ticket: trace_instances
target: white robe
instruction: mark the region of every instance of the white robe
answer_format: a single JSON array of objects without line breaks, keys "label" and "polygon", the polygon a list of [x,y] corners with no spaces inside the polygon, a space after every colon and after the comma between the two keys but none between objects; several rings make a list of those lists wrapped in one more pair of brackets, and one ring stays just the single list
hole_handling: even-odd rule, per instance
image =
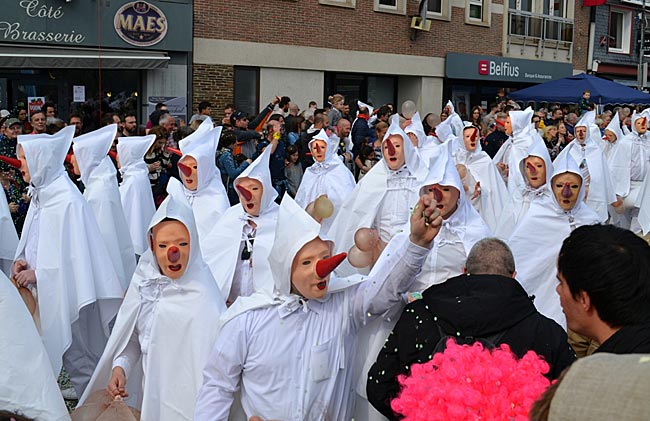
[{"label": "white robe", "polygon": [[193,420],[195,400],[202,382],[202,371],[216,337],[219,317],[225,310],[225,305],[208,267],[202,260],[196,228],[191,210],[187,204],[177,200],[170,195],[161,206],[151,222],[150,229],[166,218],[176,219],[186,226],[190,235],[190,255],[185,273],[175,281],[162,275],[151,249],[141,257],[107,345],[87,390],[79,401],[81,405],[92,392],[105,388],[110,380],[114,360],[126,350],[133,351],[133,338],[139,339],[135,329],[140,317],[150,316],[150,329],[145,352],[141,350],[139,342],[135,342],[135,352],[128,355],[127,386],[127,403],[141,410],[141,419],[166,421]]},{"label": "white robe", "polygon": [[118,126],[114,124],[75,138],[73,147],[85,189],[83,195],[95,215],[103,239],[117,275],[124,290],[128,287],[136,265],[134,249],[122,205],[116,175],[116,169],[107,154],[111,146]]},{"label": "white robe", "polygon": [[149,248],[146,236],[146,231],[152,217],[156,210],[148,174],[149,174],[147,165],[144,161],[144,155],[155,140],[155,135],[140,137],[123,137],[117,146],[119,160],[121,165],[120,172],[122,176],[122,182],[119,187],[120,196],[132,241],[135,253],[140,256]]},{"label": "white robe", "polygon": [[501,163],[507,164],[509,168],[509,172],[504,179],[507,184],[508,190],[514,199],[524,185],[525,187],[525,181],[521,173],[516,169],[520,161],[527,156],[528,149],[534,140],[540,136],[534,130],[534,126],[531,126],[531,120],[533,112],[530,107],[523,111],[511,111],[510,116],[512,127],[512,135],[506,140],[493,158],[494,164]]},{"label": "white robe", "polygon": [[0,272],[0,318],[3,322],[3,326],[0,330],[0,367],[2,367],[2,379],[0,383],[0,409],[39,421],[65,421],[70,419],[59,389],[49,360],[35,326],[34,322],[17,290],[4,275]]},{"label": "white robe", "polygon": [[0,271],[9,277],[11,274],[11,268],[15,255],[16,250],[18,243],[18,237],[15,226],[13,222],[4,191],[2,191],[0,195],[0,237],[3,241],[0,241]]}]

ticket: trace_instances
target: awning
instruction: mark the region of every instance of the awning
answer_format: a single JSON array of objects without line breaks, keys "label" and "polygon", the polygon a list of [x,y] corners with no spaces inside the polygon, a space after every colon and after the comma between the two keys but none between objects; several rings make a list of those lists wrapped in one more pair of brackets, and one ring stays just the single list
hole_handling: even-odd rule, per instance
[{"label": "awning", "polygon": [[166,53],[144,50],[133,50],[62,48],[52,48],[39,46],[15,45],[6,45],[0,45],[0,68],[62,68],[95,69],[100,67],[104,69],[153,69],[166,68],[170,58]]}]

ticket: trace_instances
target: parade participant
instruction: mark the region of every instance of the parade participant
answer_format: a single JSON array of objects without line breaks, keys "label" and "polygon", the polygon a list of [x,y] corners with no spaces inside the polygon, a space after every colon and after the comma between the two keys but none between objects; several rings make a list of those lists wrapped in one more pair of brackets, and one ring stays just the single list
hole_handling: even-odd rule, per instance
[{"label": "parade participant", "polygon": [[121,200],[132,241],[134,250],[137,256],[142,255],[148,248],[148,241],[146,235],[146,229],[155,211],[155,207],[149,179],[149,171],[147,165],[144,161],[144,156],[155,140],[155,134],[142,137],[128,137],[121,140],[117,146],[122,182],[119,187]]},{"label": "parade participant", "polygon": [[577,228],[562,244],[557,261],[557,272],[559,283],[556,289],[569,328],[601,344],[596,352],[623,354],[650,353],[650,259],[650,251],[647,242],[627,230],[608,225]]},{"label": "parade participant", "polygon": [[617,202],[616,196],[607,164],[602,150],[596,142],[600,137],[594,140],[590,135],[590,129],[595,117],[595,111],[586,112],[575,127],[576,138],[557,156],[556,161],[563,162],[564,155],[571,153],[573,158],[579,165],[585,189],[585,200],[588,206],[598,214],[600,223],[608,220],[608,206]]},{"label": "parade participant", "polygon": [[3,371],[0,387],[0,418],[4,411],[38,421],[69,421],[70,418],[57,384],[49,359],[32,318],[16,289],[4,275],[0,272],[0,318],[3,322],[3,327],[0,331],[0,365]]},{"label": "parade participant", "polygon": [[95,215],[103,239],[110,256],[113,267],[124,290],[128,287],[136,265],[135,254],[128,226],[122,205],[116,177],[116,170],[108,154],[118,129],[115,123],[94,131],[74,138],[73,143],[74,156],[85,188],[83,195]]},{"label": "parade participant", "polygon": [[12,271],[12,275],[19,286],[26,287],[36,291],[42,339],[54,372],[57,376],[63,363],[78,397],[83,393],[108,338],[108,325],[117,312],[124,292],[120,284],[91,209],[65,172],[63,163],[74,134],[74,126],[68,126],[54,135],[20,135],[18,141],[18,156],[22,164],[21,172],[25,181],[30,184],[31,201]]},{"label": "parade participant", "polygon": [[[324,194],[333,206],[333,213],[320,221],[323,233],[327,232],[345,200],[355,187],[356,183],[352,174],[337,155],[337,142],[328,136],[323,128],[308,144],[315,164],[306,169],[295,199],[298,204],[305,209]],[[325,215],[318,215],[319,219]]]},{"label": "parade participant", "polygon": [[227,209],[217,223],[213,224],[212,229],[208,234],[205,243],[207,248],[203,251],[203,255],[216,280],[223,297],[231,304],[240,296],[247,296],[262,289],[272,291],[273,285],[267,258],[273,244],[273,238],[276,226],[278,206],[274,201],[278,194],[272,185],[269,167],[269,161],[272,148],[267,147],[258,158],[237,177],[233,183],[241,201]]},{"label": "parade participant", "polygon": [[[2,240],[0,243],[0,271],[6,275],[11,277],[11,268],[15,255],[16,250],[18,243],[18,237],[9,206],[3,189],[0,193],[0,237]],[[18,159],[0,156],[0,160],[19,169],[20,167],[20,162]]]},{"label": "parade participant", "polygon": [[[508,241],[513,252],[518,273],[517,277],[528,294],[535,297],[534,303],[539,312],[554,320],[566,329],[566,320],[561,308],[559,298],[555,292],[555,286],[557,285],[556,268],[557,257],[563,240],[570,235],[573,230],[583,225],[595,224],[599,222],[598,215],[584,203],[585,187],[581,171],[571,154],[565,154],[556,158],[551,182],[552,196],[532,203],[528,211],[518,224]],[[566,148],[577,148],[576,144]]]},{"label": "parade participant", "polygon": [[185,195],[193,211],[200,241],[202,250],[206,249],[205,238],[212,227],[229,207],[229,201],[218,169],[215,164],[215,155],[221,134],[222,127],[213,128],[212,120],[208,117],[201,124],[197,130],[179,142],[180,149],[183,154],[178,163],[179,172]]},{"label": "parade participant", "polygon": [[[461,192],[477,211],[491,231],[496,231],[502,213],[510,206],[510,196],[506,186],[491,158],[482,150],[480,142],[480,132],[478,127],[469,125],[463,129],[463,141],[459,143],[459,147],[454,154],[454,160],[463,181],[463,188]],[[460,172],[464,169],[466,173],[464,178]]]},{"label": "parade participant", "polygon": [[499,238],[506,239],[511,235],[517,224],[529,210],[531,203],[550,197],[552,193],[550,186],[550,179],[553,172],[553,165],[548,150],[543,142],[538,140],[534,140],[528,150],[527,156],[522,159],[516,169],[523,175],[525,183],[519,194],[513,196],[510,206],[502,209],[498,226],[495,233]]},{"label": "parade participant", "polygon": [[[149,247],[140,260],[115,323],[110,339],[85,394],[80,401],[82,405],[92,392],[106,388],[111,396],[125,398],[127,403],[141,410],[141,420],[193,420],[195,400],[202,381],[201,374],[217,334],[218,319],[225,310],[225,305],[209,269],[201,257],[200,244],[192,211],[183,197],[175,198],[172,191],[157,211],[148,228]],[[172,178],[170,184],[179,182]],[[183,192],[180,184],[176,190]]]},{"label": "parade participant", "polygon": [[379,316],[398,301],[415,277],[442,222],[439,212],[427,196],[419,200],[411,217],[411,231],[393,238],[367,280],[355,283],[335,276],[331,272],[346,255],[332,256],[333,244],[319,237],[320,225],[286,195],[281,205],[274,245],[269,257],[275,286],[273,294],[265,292],[242,298],[231,307],[222,319],[224,323],[204,372],[204,383],[197,401],[195,420],[227,420],[236,391],[241,391],[241,401],[247,417],[258,416],[267,420],[349,420],[354,406],[354,394],[350,393],[355,371],[354,367],[356,334],[360,327]]},{"label": "parade participant", "polygon": [[522,111],[514,110],[510,111],[505,122],[505,132],[509,137],[507,141],[503,143],[501,147],[493,159],[499,169],[513,199],[518,195],[525,183],[522,174],[515,170],[521,159],[526,156],[528,149],[533,141],[538,136],[530,122],[534,111],[529,107]]},{"label": "parade participant", "polygon": [[355,157],[359,156],[361,149],[363,145],[372,145],[376,139],[375,131],[370,128],[370,123],[369,121],[374,112],[374,108],[371,106],[360,101],[357,101],[357,112],[356,117],[351,126],[351,138],[353,145],[352,152]]},{"label": "parade participant", "polygon": [[461,343],[480,341],[489,346],[507,344],[519,359],[531,350],[544,357],[550,368],[548,378],[554,379],[575,360],[575,355],[567,342],[567,334],[558,324],[542,315],[536,310],[527,293],[515,279],[516,274],[514,258],[508,246],[502,241],[495,238],[486,238],[477,242],[471,249],[463,268],[463,274],[453,277],[441,284],[432,286],[424,291],[422,299],[408,304],[368,374],[367,394],[372,405],[390,419],[399,419],[390,407],[390,401],[398,395],[400,388],[398,376],[408,374],[414,364],[422,364],[432,359],[434,354],[441,352],[447,338],[454,337]]},{"label": "parade participant", "polygon": [[[355,234],[359,228],[373,228],[383,243],[388,243],[395,234],[405,228],[408,223],[409,215],[419,196],[419,189],[427,174],[427,167],[407,136],[399,126],[399,115],[395,114],[391,119],[391,123],[382,142],[382,152],[384,159],[375,165],[372,170],[360,181],[345,201],[331,227],[328,236],[334,239],[336,252],[348,252],[355,244]],[[368,268],[373,262],[367,261],[365,265],[359,262],[353,267],[350,258],[354,259],[356,251],[337,269],[337,274],[348,275],[359,272],[356,268]]]}]

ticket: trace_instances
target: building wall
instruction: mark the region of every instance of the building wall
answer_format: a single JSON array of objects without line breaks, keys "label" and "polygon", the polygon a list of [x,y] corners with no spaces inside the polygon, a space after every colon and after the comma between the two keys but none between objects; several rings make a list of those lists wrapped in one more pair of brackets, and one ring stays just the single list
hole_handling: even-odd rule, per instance
[{"label": "building wall", "polygon": [[584,7],[581,2],[576,2],[574,9],[574,36],[572,61],[574,68],[574,72],[585,72],[590,67],[588,62],[590,15],[590,7]]},{"label": "building wall", "polygon": [[223,116],[223,107],[227,104],[233,102],[234,74],[234,69],[232,65],[204,65],[195,63],[192,68],[192,76],[193,82],[192,86],[193,96],[192,112],[187,114],[193,114],[198,107],[198,103],[205,100],[212,102],[212,118],[218,118],[220,121]]},{"label": "building wall", "polygon": [[593,47],[594,51],[593,56],[594,59],[604,63],[612,63],[626,65],[637,65],[639,52],[637,46],[636,41],[638,34],[638,26],[634,22],[631,37],[632,42],[629,54],[609,53],[607,45],[601,46],[600,43],[601,37],[608,37],[610,6],[620,6],[624,8],[641,10],[631,3],[623,3],[619,0],[609,0],[606,5],[596,7],[595,18],[595,24],[596,28]]},{"label": "building wall", "polygon": [[301,110],[307,108],[309,101],[315,100],[320,104],[323,93],[324,77],[324,71],[313,71],[267,68],[262,68],[260,71],[260,102],[264,105],[271,101],[275,96],[290,95],[292,101],[298,105]]}]

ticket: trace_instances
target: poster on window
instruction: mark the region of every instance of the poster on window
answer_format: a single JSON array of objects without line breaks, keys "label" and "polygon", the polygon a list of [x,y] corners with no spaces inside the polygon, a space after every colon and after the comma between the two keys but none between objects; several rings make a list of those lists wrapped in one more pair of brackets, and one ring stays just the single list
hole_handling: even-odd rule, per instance
[{"label": "poster on window", "polygon": [[160,96],[148,96],[148,115],[150,115],[155,109],[156,104],[161,103],[165,104],[167,106],[169,114],[176,118],[185,120],[187,117],[187,101],[186,97]]},{"label": "poster on window", "polygon": [[470,95],[469,91],[454,91],[453,96],[453,102],[455,109],[456,113],[464,120],[469,120],[468,116],[468,112],[470,109]]},{"label": "poster on window", "polygon": [[45,97],[29,97],[27,98],[28,104],[28,114],[30,118],[33,113],[40,111],[45,102]]}]

